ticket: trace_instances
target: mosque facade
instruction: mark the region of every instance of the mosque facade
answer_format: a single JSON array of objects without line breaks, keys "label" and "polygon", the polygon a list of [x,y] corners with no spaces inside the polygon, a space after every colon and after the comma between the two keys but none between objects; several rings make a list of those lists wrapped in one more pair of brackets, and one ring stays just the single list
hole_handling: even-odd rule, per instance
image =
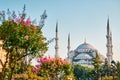
[{"label": "mosque facade", "polygon": [[[81,44],[74,50],[71,50],[68,54],[68,58],[67,59],[74,64],[79,64],[83,66],[93,67],[92,63],[92,59],[96,57],[96,53],[99,51],[96,49],[90,44],[86,42],[85,42]],[[104,62],[105,58],[104,56],[99,53],[98,55],[99,55],[101,61]]]},{"label": "mosque facade", "polygon": [[[74,50],[70,50],[70,33],[68,36],[68,46],[67,47],[68,51],[67,56],[67,60],[73,63],[74,64],[78,64],[84,66],[93,67],[92,62],[93,58],[97,57],[96,56],[96,54],[97,52],[99,56],[101,61],[104,62],[105,60],[105,56],[103,56],[103,55],[99,53],[99,51],[90,44],[85,41],[87,40],[83,41],[85,42],[81,44]],[[108,63],[110,66],[112,59],[113,61],[113,57],[112,46],[113,48],[112,41],[112,34],[110,30],[109,23],[109,19],[108,17],[107,24],[107,36],[106,34],[107,42],[107,46],[106,44],[107,49],[107,53],[106,54]],[[56,36],[55,41],[56,39],[55,54],[55,58],[57,54],[57,58],[59,54],[58,53],[59,46],[58,45],[58,29],[57,31],[58,27],[58,24],[56,24]]]}]

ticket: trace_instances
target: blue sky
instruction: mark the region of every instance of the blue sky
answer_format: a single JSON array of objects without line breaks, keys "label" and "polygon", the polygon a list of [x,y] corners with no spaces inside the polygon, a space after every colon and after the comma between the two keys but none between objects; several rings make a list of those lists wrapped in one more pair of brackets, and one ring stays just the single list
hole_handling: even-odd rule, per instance
[{"label": "blue sky", "polygon": [[[71,50],[73,50],[77,48],[78,46],[84,42],[84,38],[86,38],[87,42],[92,45],[102,54],[106,56],[106,31],[107,19],[109,15],[110,25],[110,27],[112,32],[113,40],[113,48],[114,60],[120,60],[120,16],[120,0],[0,0],[0,10],[6,10],[9,8],[10,10],[14,10],[17,12],[22,10],[24,4],[26,4],[26,8],[27,16],[31,18],[32,20],[36,18],[38,22],[40,20],[40,16],[43,12],[45,9],[47,12],[47,14],[48,16],[45,22],[45,25],[43,29],[43,34],[49,39],[53,38],[55,35],[55,27],[56,21],[58,21],[59,31],[59,54],[60,56],[65,58],[67,54],[67,37],[69,32],[71,35]],[[55,52],[54,47],[55,45],[53,41],[49,46],[49,48],[46,54],[47,55],[49,55],[54,56]]]}]

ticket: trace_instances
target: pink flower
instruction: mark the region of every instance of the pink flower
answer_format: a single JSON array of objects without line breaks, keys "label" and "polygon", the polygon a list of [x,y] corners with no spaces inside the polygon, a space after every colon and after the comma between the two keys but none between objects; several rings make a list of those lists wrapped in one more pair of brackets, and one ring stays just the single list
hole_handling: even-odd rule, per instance
[{"label": "pink flower", "polygon": [[37,73],[38,69],[35,67],[31,70],[36,73]]},{"label": "pink flower", "polygon": [[20,22],[24,21],[20,18],[17,18],[16,21],[20,23]]},{"label": "pink flower", "polygon": [[28,27],[30,27],[30,18],[29,18],[25,21],[25,25]]},{"label": "pink flower", "polygon": [[65,58],[64,61],[67,61]]},{"label": "pink flower", "polygon": [[53,61],[49,58],[48,57],[47,62],[50,62]]},{"label": "pink flower", "polygon": [[37,61],[37,62],[41,62],[41,58],[40,57]]},{"label": "pink flower", "polygon": [[37,69],[38,67],[39,69],[40,65],[35,65]]},{"label": "pink flower", "polygon": [[13,18],[11,21],[10,19],[10,23],[13,24],[14,22]]},{"label": "pink flower", "polygon": [[47,57],[43,58],[42,57],[41,62],[47,62],[47,58],[45,58]]},{"label": "pink flower", "polygon": [[43,62],[43,63],[48,61],[49,60],[45,57],[46,58],[41,58],[36,61],[38,62]]},{"label": "pink flower", "polygon": [[55,67],[57,65],[54,63],[53,62],[52,67]]},{"label": "pink flower", "polygon": [[23,37],[25,38],[23,39],[28,40],[29,36],[27,35]]}]

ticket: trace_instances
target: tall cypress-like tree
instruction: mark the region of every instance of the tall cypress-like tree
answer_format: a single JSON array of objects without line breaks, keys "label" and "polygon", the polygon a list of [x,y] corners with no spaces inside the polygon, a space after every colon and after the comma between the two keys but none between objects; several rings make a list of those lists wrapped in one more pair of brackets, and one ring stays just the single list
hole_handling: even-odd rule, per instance
[{"label": "tall cypress-like tree", "polygon": [[117,62],[116,66],[117,68],[117,72],[118,74],[117,75],[119,80],[120,78],[120,62]]},{"label": "tall cypress-like tree", "polygon": [[96,56],[97,57],[93,58],[93,64],[95,73],[94,80],[98,80],[100,77],[100,69],[101,63],[102,63],[100,59],[99,54],[100,53],[96,52]]},{"label": "tall cypress-like tree", "polygon": [[[120,80],[120,62],[118,60],[117,64],[115,61],[110,62],[113,64],[112,67],[114,71],[111,73],[113,73],[118,77],[118,80]],[[115,74],[115,73],[116,73],[117,74]],[[114,76],[114,75],[113,74],[113,76]]]}]

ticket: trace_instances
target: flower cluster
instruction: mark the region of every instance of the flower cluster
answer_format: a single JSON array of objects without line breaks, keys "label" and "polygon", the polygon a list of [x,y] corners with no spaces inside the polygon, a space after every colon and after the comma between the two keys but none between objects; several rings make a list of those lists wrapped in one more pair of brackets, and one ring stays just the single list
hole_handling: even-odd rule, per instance
[{"label": "flower cluster", "polygon": [[47,71],[47,69],[51,69],[55,70],[57,68],[61,69],[59,68],[63,69],[63,65],[64,66],[68,64],[69,64],[67,60],[66,59],[58,58],[44,57],[42,58],[40,58],[36,61],[40,64],[36,65],[33,69],[33,72],[38,72],[40,68],[46,68]]},{"label": "flower cluster", "polygon": [[66,59],[58,58],[44,57],[43,58],[39,58],[38,61],[37,59],[38,65],[36,65],[33,69],[33,73],[34,71],[37,75],[42,76],[46,76],[47,78],[48,74],[50,78],[51,76],[53,78],[55,76],[59,76],[57,75],[61,72],[67,73],[68,69],[69,71],[71,67],[70,68],[70,64]]},{"label": "flower cluster", "polygon": [[[13,27],[13,29],[18,29],[16,30],[16,34],[19,34],[15,36],[20,36],[16,38],[20,38],[18,39],[19,40],[21,41],[21,44],[23,41],[24,40],[24,43],[25,41],[28,41],[31,35],[33,37],[34,33],[36,33],[36,31],[35,30],[37,30],[37,27],[35,25],[31,24],[30,18],[27,18],[27,19],[23,19],[19,17],[13,20],[10,20],[10,24]],[[16,39],[17,40],[17,39]]]},{"label": "flower cluster", "polygon": [[24,20],[21,18],[16,18],[16,22],[21,23],[25,25],[27,26],[25,27],[30,27],[31,22],[30,19],[31,18],[26,18],[28,19]]},{"label": "flower cluster", "polygon": [[[20,25],[19,26],[24,26],[24,30],[26,28],[28,29],[29,28],[30,29],[36,30],[37,28],[35,25],[31,24],[30,18],[28,18],[25,20],[19,17],[14,20],[10,20],[10,23],[13,24],[17,23],[17,25],[16,26]],[[28,40],[29,39],[29,35],[27,34],[22,37],[24,37],[24,40]],[[27,31],[27,30],[26,31]],[[26,32],[27,33],[27,32]]]},{"label": "flower cluster", "polygon": [[66,59],[58,58],[45,57],[41,58],[39,58],[37,62],[40,63],[50,63],[50,62],[54,64],[57,62],[58,65],[62,65],[68,62],[67,61]]},{"label": "flower cluster", "polygon": [[[4,40],[4,41],[6,40],[5,44],[6,43],[12,43],[8,45],[12,46],[16,46],[16,45],[20,47],[21,48],[29,48],[30,50],[34,50],[34,54],[35,53],[39,50],[41,49],[42,51],[42,48],[46,49],[47,47],[44,41],[45,39],[45,38],[42,34],[42,32],[40,28],[36,25],[32,23],[31,22],[30,18],[22,19],[24,18],[18,17],[17,18],[9,20],[5,20],[2,24],[1,26],[0,24],[0,38]],[[45,47],[40,47],[43,46]]]}]

